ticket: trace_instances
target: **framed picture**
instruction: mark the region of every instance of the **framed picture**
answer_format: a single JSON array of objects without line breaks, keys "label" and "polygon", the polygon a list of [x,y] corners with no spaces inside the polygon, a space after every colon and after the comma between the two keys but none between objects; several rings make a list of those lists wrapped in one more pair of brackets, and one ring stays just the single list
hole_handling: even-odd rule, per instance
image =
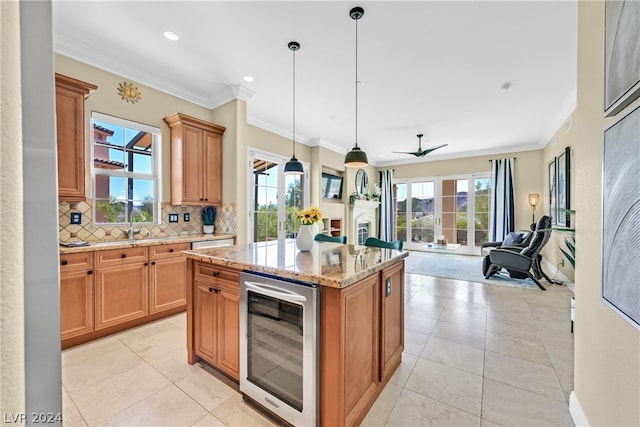
[{"label": "framed picture", "polygon": [[636,0],[606,0],[605,5],[605,95],[604,110],[607,117],[615,115],[640,96],[640,2]]},{"label": "framed picture", "polygon": [[556,192],[557,196],[556,200],[557,210],[556,220],[557,225],[565,227],[570,227],[570,216],[566,211],[566,209],[570,209],[570,147],[566,147],[563,153],[562,153],[556,157],[556,163],[557,171],[556,175],[557,179],[556,186]]},{"label": "framed picture", "polygon": [[557,209],[556,200],[557,194],[556,185],[557,181],[556,174],[556,159],[555,157],[548,163],[548,195],[547,199],[549,208],[549,216],[551,217],[551,221],[552,225],[557,225]]},{"label": "framed picture", "polygon": [[602,295],[604,302],[640,331],[640,279],[640,262],[640,206],[640,123],[640,106],[604,131],[602,212]]}]

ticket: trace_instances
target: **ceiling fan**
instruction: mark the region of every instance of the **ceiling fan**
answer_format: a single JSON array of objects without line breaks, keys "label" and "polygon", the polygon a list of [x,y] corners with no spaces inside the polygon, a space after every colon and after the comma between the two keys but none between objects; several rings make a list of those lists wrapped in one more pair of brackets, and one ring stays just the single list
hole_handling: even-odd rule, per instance
[{"label": "ceiling fan", "polygon": [[407,154],[411,154],[417,157],[422,157],[437,149],[441,148],[449,144],[444,144],[427,149],[423,150],[421,146],[421,139],[423,136],[423,134],[418,134],[417,136],[419,140],[419,147],[417,151],[411,152],[397,152],[393,151],[393,153]]}]

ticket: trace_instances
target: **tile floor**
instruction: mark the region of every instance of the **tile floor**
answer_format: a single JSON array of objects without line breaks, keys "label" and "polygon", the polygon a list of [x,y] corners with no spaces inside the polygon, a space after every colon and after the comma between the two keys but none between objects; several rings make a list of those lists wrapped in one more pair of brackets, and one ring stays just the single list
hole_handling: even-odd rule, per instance
[{"label": "tile floor", "polygon": [[[569,305],[572,294],[566,287],[551,285],[548,291],[499,285],[490,285],[406,274],[405,351],[401,365],[363,422],[363,426],[408,426],[431,425],[454,426],[573,426],[568,410],[568,396],[573,387],[573,336],[569,330]],[[64,426],[118,426],[257,426],[270,425],[269,421],[246,406],[234,388],[216,378],[200,365],[186,364],[186,317],[184,313],[109,337],[63,351],[62,359]]]}]

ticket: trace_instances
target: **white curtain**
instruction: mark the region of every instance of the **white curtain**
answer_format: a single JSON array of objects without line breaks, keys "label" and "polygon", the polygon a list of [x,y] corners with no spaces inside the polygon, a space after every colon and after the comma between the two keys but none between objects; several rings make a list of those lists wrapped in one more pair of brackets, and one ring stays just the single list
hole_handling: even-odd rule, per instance
[{"label": "white curtain", "polygon": [[492,172],[491,181],[492,185],[491,200],[491,206],[490,241],[501,241],[510,232],[514,231],[515,227],[514,179],[514,172],[515,158],[508,158],[506,159],[496,159],[492,160]]},{"label": "white curtain", "polygon": [[394,240],[393,230],[394,212],[394,206],[392,182],[393,182],[393,170],[386,170],[384,171],[380,171],[380,189],[381,187],[379,214],[379,238],[382,240],[389,241]]}]

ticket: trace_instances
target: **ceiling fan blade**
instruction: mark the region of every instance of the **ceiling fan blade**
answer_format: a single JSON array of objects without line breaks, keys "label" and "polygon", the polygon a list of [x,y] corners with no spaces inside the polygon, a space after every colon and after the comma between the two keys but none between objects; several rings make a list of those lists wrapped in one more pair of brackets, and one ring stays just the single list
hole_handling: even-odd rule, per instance
[{"label": "ceiling fan blade", "polygon": [[438,146],[437,146],[427,149],[423,150],[422,155],[428,154],[429,153],[435,150],[443,147],[449,145],[447,144],[443,144]]},{"label": "ceiling fan blade", "polygon": [[416,156],[420,155],[421,152],[400,152],[392,151],[392,153],[405,154],[409,154],[416,155]]}]

